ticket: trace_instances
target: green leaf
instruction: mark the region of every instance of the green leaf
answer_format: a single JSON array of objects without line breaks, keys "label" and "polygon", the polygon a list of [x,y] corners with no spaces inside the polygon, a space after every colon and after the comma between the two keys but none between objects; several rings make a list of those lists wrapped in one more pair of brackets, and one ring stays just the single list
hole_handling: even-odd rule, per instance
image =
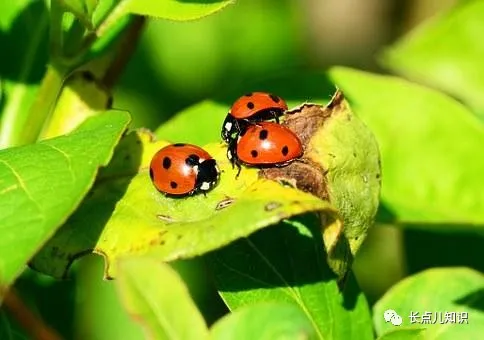
[{"label": "green leaf", "polygon": [[400,328],[388,332],[377,338],[377,340],[423,340],[428,339],[425,334],[427,334],[425,329],[414,329]]},{"label": "green leaf", "polygon": [[484,98],[482,94],[484,90],[484,67],[482,61],[482,52],[484,48],[484,42],[481,38],[481,33],[484,29],[484,2],[478,0],[462,2],[452,10],[435,17],[413,31],[383,53],[382,60],[384,65],[409,78],[444,90],[464,101],[480,113],[480,118],[484,119]]},{"label": "green leaf", "polygon": [[27,146],[7,149],[0,151],[0,226],[0,265],[0,287],[8,286],[20,274],[27,262],[77,207],[93,182],[99,167],[107,164],[112,155],[113,150],[130,120],[128,113],[112,111],[88,120],[71,134],[48,140]]},{"label": "green leaf", "polygon": [[[32,263],[36,269],[53,276],[62,277],[73,260],[81,254],[93,249],[95,253],[102,254],[107,262],[106,276],[114,277],[116,273],[114,260],[122,255],[152,252],[165,261],[194,257],[224,246],[233,241],[276,223],[285,218],[311,211],[321,211],[331,216],[336,213],[328,203],[313,196],[268,180],[257,180],[257,170],[244,168],[239,178],[235,180],[236,170],[231,167],[226,157],[226,147],[220,143],[208,145],[204,147],[217,161],[222,173],[220,182],[206,197],[201,194],[183,198],[169,198],[156,191],[150,180],[148,168],[152,155],[167,143],[163,141],[152,143],[148,132],[130,133],[122,140],[109,167],[100,174],[97,184],[82,205],[36,257]],[[333,217],[334,224],[341,223]]]},{"label": "green leaf", "polygon": [[30,120],[28,114],[30,106],[33,104],[38,87],[38,83],[42,77],[47,59],[47,50],[49,19],[48,11],[44,1],[30,0],[21,0],[17,1],[1,1],[0,6],[0,45],[3,51],[8,51],[8,53],[0,53],[0,73],[2,77],[4,96],[2,100],[0,130],[0,149],[35,141],[36,136],[32,139],[26,140],[26,132],[37,127],[34,121]]},{"label": "green leaf", "polygon": [[69,77],[64,83],[62,91],[57,100],[56,106],[52,114],[41,133],[39,139],[43,139],[55,137],[70,132],[89,117],[99,114],[108,109],[111,98],[109,91],[99,82],[93,78],[89,72],[76,72]]},{"label": "green leaf", "polygon": [[[471,269],[462,267],[455,268],[446,268],[430,269],[402,280],[389,290],[376,304],[374,308],[374,322],[377,334],[381,335],[396,328],[390,322],[386,323],[383,315],[386,310],[391,309],[401,316],[404,321],[400,327],[415,328],[426,328],[425,339],[435,338],[456,339],[479,339],[484,331],[484,276],[480,273]],[[427,312],[433,323],[422,323],[422,317]],[[410,313],[419,313],[415,323],[411,323]],[[454,312],[454,322],[446,322],[446,312],[450,318]],[[468,324],[460,316],[465,316],[467,312]]]},{"label": "green leaf", "polygon": [[116,0],[106,17],[99,25],[96,31],[98,37],[102,39],[122,20],[129,14],[133,14],[165,19],[180,21],[185,21],[197,19],[207,16],[220,10],[230,4],[234,3],[235,0],[198,0],[194,1],[176,0],[163,0],[159,1],[143,0]]},{"label": "green leaf", "polygon": [[197,19],[208,15],[220,10],[230,4],[234,3],[234,0],[198,0],[194,1],[174,0],[164,0],[160,1],[144,0],[121,0],[119,5],[125,13],[130,13],[166,19],[183,21]]},{"label": "green leaf", "polygon": [[[74,317],[67,315],[67,320],[75,320],[75,335],[70,335],[71,338],[77,336],[84,339],[112,339],[135,340],[144,339],[144,330],[141,325],[132,319],[128,311],[124,306],[119,295],[117,281],[113,280],[111,281],[99,280],[99,273],[103,272],[104,264],[101,258],[95,256],[91,256],[83,259],[75,268],[75,280],[69,280],[70,285],[74,287],[69,289],[77,294],[72,301],[77,301],[76,306],[76,312]],[[56,288],[50,291],[50,299],[56,299]],[[57,284],[64,286],[69,283],[64,281]],[[116,327],[108,327],[105,325],[116,325]],[[48,297],[43,298],[50,302]],[[57,313],[65,313],[65,310]],[[42,315],[46,317],[44,312]]]},{"label": "green leaf", "polygon": [[272,228],[265,229],[208,255],[208,259],[220,294],[229,308],[233,310],[256,303],[277,301],[296,304],[310,321],[319,339],[372,339],[372,332],[370,312],[365,298],[351,276],[342,294],[339,290],[336,279],[326,262],[321,233],[320,219],[314,214],[306,214],[283,222]]},{"label": "green leaf", "polygon": [[393,77],[376,75],[360,71],[337,67],[330,70],[330,76],[341,88],[349,100],[355,113],[367,124],[376,136],[380,149],[382,160],[382,199],[387,208],[401,222],[427,222],[430,229],[436,223],[461,224],[458,229],[462,230],[462,224],[468,223],[468,227],[481,231],[484,224],[484,193],[482,189],[484,168],[484,157],[478,157],[484,144],[484,128],[480,121],[465,107],[454,100],[436,91]]},{"label": "green leaf", "polygon": [[344,222],[344,239],[339,237],[339,231],[327,230],[323,236],[324,241],[332,269],[342,277],[350,266],[352,258],[356,254],[366,237],[368,230],[373,224],[379,203],[381,183],[381,174],[379,148],[375,138],[371,131],[353,112],[341,91],[336,91],[329,103],[324,107],[314,104],[305,104],[300,108],[289,111],[283,123],[299,134],[303,140],[308,133],[312,133],[309,141],[305,146],[304,160],[319,165],[318,170],[324,178],[324,192],[318,195],[328,199],[337,210]]},{"label": "green leaf", "polygon": [[[373,223],[378,205],[380,192],[380,163],[378,146],[373,135],[366,125],[352,113],[351,109],[341,93],[337,92],[327,106],[323,107],[318,105],[306,104],[301,108],[291,110],[283,123],[302,136],[308,135],[308,124],[315,130],[310,142],[307,146],[303,162],[308,158],[310,164],[320,164],[319,178],[326,194],[315,193],[315,184],[309,180],[310,184],[299,186],[305,188],[309,187],[315,195],[329,200],[338,211],[344,222],[345,239],[339,236],[343,230],[326,228],[324,238],[331,268],[343,277],[351,263],[352,255],[354,256],[365,239],[368,230]],[[156,133],[160,137],[167,138],[174,141],[182,139],[197,143],[220,140],[220,125],[212,122],[217,121],[222,122],[229,109],[229,105],[223,105],[206,100],[189,108],[178,114],[159,128]],[[279,178],[284,170],[277,168],[269,168],[260,173],[269,178]],[[283,169],[300,173],[307,173],[307,168],[294,170],[297,164],[293,164]],[[310,121],[315,117],[322,117],[316,122]],[[303,182],[300,175],[297,183]],[[310,84],[319,83],[313,80]],[[293,105],[301,102],[293,101]],[[191,124],[196,120],[198,124]]]},{"label": "green leaf", "polygon": [[133,318],[144,326],[146,337],[152,339],[205,339],[209,333],[204,320],[190,296],[189,291],[180,277],[170,266],[153,257],[128,257],[119,260],[119,273],[117,281],[118,291],[123,303]]},{"label": "green leaf", "polygon": [[[190,143],[201,145],[213,142],[220,141],[221,125],[229,110],[227,106],[222,105],[212,101],[203,101],[192,106],[175,115],[175,116],[163,124],[155,131],[155,135],[164,140],[173,140],[182,139]],[[214,122],[220,122],[220,124],[214,124]],[[196,120],[196,124],[192,123]],[[179,128],[183,125],[183,129]]]},{"label": "green leaf", "polygon": [[256,339],[260,340],[283,339],[317,339],[315,331],[308,319],[301,309],[291,304],[283,303],[263,303],[242,308],[226,316],[218,321],[212,326],[209,339],[216,340],[235,340]]}]

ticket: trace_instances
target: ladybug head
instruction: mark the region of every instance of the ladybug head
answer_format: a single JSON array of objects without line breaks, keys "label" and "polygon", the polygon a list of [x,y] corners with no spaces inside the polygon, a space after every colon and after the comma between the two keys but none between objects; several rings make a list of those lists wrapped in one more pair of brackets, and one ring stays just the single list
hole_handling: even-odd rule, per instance
[{"label": "ladybug head", "polygon": [[245,124],[242,120],[238,120],[235,118],[229,113],[226,117],[223,123],[221,132],[221,136],[223,140],[227,143],[230,143],[230,141],[237,138],[237,136],[241,131],[241,130]]},{"label": "ladybug head", "polygon": [[220,171],[214,159],[207,159],[200,163],[198,169],[198,173],[196,181],[196,187],[203,191],[208,191],[216,184],[218,180],[220,175]]}]

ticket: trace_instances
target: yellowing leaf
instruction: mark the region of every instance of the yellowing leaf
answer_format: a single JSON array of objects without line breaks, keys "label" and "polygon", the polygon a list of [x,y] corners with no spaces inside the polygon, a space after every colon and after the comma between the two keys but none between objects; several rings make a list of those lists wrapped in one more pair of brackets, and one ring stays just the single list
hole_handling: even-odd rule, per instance
[{"label": "yellowing leaf", "polygon": [[[240,238],[292,216],[313,211],[320,211],[332,216],[336,213],[328,203],[311,195],[289,187],[285,187],[273,181],[257,179],[257,170],[244,168],[239,178],[235,179],[236,169],[232,169],[226,157],[226,147],[221,144],[210,144],[204,147],[217,161],[222,171],[221,179],[217,186],[205,196],[201,194],[185,198],[169,198],[159,193],[151,183],[147,167],[152,155],[167,142],[151,142],[147,132],[131,133],[121,142],[110,166],[100,174],[97,184],[83,204],[36,257],[33,264],[36,269],[57,277],[63,277],[73,259],[90,250],[105,256],[107,267],[106,275],[112,277],[116,275],[114,260],[122,255],[150,253],[165,261],[194,257],[224,246]],[[334,224],[340,222],[333,217]]]}]

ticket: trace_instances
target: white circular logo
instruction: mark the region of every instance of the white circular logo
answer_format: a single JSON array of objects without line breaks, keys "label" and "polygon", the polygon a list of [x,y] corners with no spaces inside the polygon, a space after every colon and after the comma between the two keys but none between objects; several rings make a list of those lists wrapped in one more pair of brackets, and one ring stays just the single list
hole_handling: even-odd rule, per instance
[{"label": "white circular logo", "polygon": [[399,326],[402,324],[403,320],[396,312],[395,310],[389,309],[384,312],[384,318],[385,322],[390,322],[395,326]]}]

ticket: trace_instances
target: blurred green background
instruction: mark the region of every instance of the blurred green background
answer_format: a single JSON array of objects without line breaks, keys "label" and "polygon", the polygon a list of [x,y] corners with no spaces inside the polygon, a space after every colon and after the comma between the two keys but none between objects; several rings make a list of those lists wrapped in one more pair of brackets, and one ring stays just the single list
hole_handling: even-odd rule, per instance
[{"label": "blurred green background", "polygon": [[[376,72],[384,72],[377,66],[375,53],[429,17],[447,8],[457,1],[447,0],[238,0],[235,5],[204,19],[188,22],[176,22],[150,19],[133,56],[115,89],[113,107],[128,110],[133,114],[133,127],[146,127],[154,130],[179,111],[209,97],[227,104],[227,111],[230,103],[243,93],[250,91],[273,91],[295,103],[305,101],[326,102],[334,89],[325,79],[324,70],[331,65],[345,65]],[[129,319],[118,300],[113,282],[102,280],[103,265],[101,257],[92,255],[79,260],[72,269],[69,281],[57,282],[28,269],[14,286],[35,313],[67,339],[142,339],[141,328]],[[382,206],[377,227],[372,231],[355,264],[356,275],[370,302],[374,302],[390,285],[407,275],[431,266],[446,265],[468,265],[483,271],[483,265],[478,263],[479,244],[472,235],[448,235],[419,231],[418,226],[405,232],[391,225],[391,220]],[[196,260],[175,264],[190,286],[194,298],[210,323],[227,311],[215,293],[201,261]],[[22,330],[0,310],[0,340],[7,333],[14,339],[23,339]],[[290,84],[280,82],[288,73],[314,80],[313,93],[300,88],[296,79]],[[456,244],[464,244],[467,250],[463,252]]]}]

